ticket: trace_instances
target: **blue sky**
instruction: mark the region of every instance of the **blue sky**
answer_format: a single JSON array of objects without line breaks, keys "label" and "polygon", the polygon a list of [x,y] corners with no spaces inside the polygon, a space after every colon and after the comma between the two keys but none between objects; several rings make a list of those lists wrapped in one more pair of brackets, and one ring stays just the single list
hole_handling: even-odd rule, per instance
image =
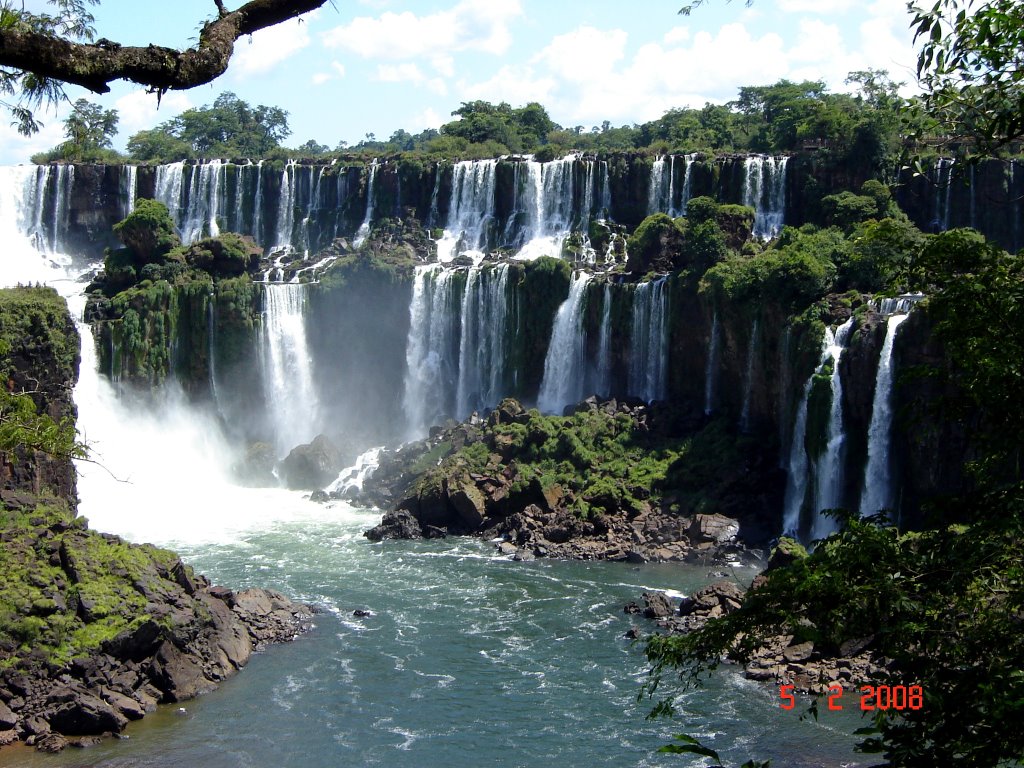
[{"label": "blue sky", "polygon": [[[400,127],[413,132],[441,125],[462,102],[478,99],[520,105],[533,100],[544,104],[555,121],[565,126],[638,123],[655,118],[671,108],[729,101],[741,86],[773,83],[780,79],[824,79],[833,90],[842,90],[847,72],[870,67],[889,70],[895,79],[912,83],[914,59],[905,0],[758,0],[748,9],[742,1],[711,0],[688,17],[676,14],[683,0],[483,0],[337,0],[303,19],[265,30],[239,43],[228,72],[209,86],[166,94],[158,111],[155,97],[128,83],[116,83],[111,93],[98,97],[79,89],[68,89],[72,99],[84,96],[121,113],[118,149],[136,131],[155,126],[187,108],[209,104],[226,89],[252,103],[279,106],[289,111],[293,134],[285,143],[294,147],[310,138],[333,147],[342,139],[354,144],[370,132],[383,139]],[[126,44],[156,43],[181,48],[194,44],[201,21],[212,16],[212,0],[177,0],[173,3],[145,3],[134,0],[105,0],[94,9],[97,35]],[[42,115],[47,127],[37,136],[24,140],[6,125],[0,126],[0,163],[26,162],[31,154],[61,142],[64,109]]]}]

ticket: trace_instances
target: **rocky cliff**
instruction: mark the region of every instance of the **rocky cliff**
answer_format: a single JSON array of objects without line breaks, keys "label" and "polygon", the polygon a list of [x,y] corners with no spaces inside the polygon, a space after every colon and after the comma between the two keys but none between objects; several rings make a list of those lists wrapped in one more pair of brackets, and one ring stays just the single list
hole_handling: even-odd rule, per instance
[{"label": "rocky cliff", "polygon": [[[76,516],[75,470],[69,455],[15,446],[0,455],[0,538],[4,544],[0,564],[0,745],[23,739],[51,752],[85,736],[119,732],[161,702],[179,701],[206,691],[244,665],[254,651],[268,643],[291,639],[311,624],[311,610],[275,592],[253,589],[237,593],[212,585],[168,551],[132,544],[89,530],[87,521]],[[0,290],[0,336],[7,351],[1,362],[9,394],[30,393],[38,413],[51,417],[50,424],[75,419],[71,393],[78,370],[78,336],[63,301],[50,289],[21,288]],[[5,434],[11,423],[10,411],[0,414]]]}]

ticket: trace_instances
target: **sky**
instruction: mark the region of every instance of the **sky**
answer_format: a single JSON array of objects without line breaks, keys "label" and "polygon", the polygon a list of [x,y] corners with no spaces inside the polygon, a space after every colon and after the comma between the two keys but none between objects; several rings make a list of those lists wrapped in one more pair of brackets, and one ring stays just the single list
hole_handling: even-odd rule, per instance
[{"label": "sky", "polygon": [[[83,97],[120,112],[120,131],[114,146],[122,151],[129,136],[162,123],[188,108],[211,104],[220,93],[230,90],[253,105],[278,106],[288,111],[292,134],[284,143],[295,147],[310,139],[333,148],[342,140],[354,144],[372,133],[380,141],[401,128],[413,133],[441,126],[462,103],[479,99],[519,106],[534,100],[544,105],[555,122],[567,127],[643,123],[672,109],[733,100],[741,86],[768,85],[783,78],[824,80],[832,91],[848,90],[843,81],[849,72],[869,68],[888,70],[893,78],[912,86],[914,55],[905,0],[756,0],[750,8],[741,0],[710,0],[687,17],[678,15],[682,0],[337,0],[302,18],[264,30],[238,42],[229,70],[210,85],[165,94],[158,108],[157,97],[130,83],[115,82],[110,93],[99,96],[76,87],[67,88],[71,101]],[[182,49],[195,44],[201,23],[214,15],[213,0],[177,0],[173,3],[104,0],[94,8],[96,36],[135,46],[153,43]],[[39,114],[46,127],[28,140],[0,120],[0,164],[27,162],[32,153],[52,148],[62,141],[67,106]]]}]

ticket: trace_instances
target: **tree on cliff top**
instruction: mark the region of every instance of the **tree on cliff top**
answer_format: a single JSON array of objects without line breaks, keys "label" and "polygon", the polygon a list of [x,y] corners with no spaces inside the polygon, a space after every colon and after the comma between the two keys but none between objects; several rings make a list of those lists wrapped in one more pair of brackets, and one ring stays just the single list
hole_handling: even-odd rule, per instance
[{"label": "tree on cliff top", "polygon": [[222,0],[214,0],[217,16],[204,23],[195,46],[181,51],[161,46],[127,46],[102,38],[94,42],[93,18],[88,9],[100,0],[47,0],[54,13],[32,13],[16,0],[0,0],[0,98],[14,99],[0,101],[1,105],[10,111],[21,133],[32,134],[40,128],[32,111],[43,104],[52,104],[65,98],[63,84],[78,85],[96,93],[108,93],[112,81],[124,79],[150,87],[157,95],[172,90],[184,90],[212,81],[226,71],[237,39],[321,7],[327,0],[250,0],[235,10],[229,11]]}]

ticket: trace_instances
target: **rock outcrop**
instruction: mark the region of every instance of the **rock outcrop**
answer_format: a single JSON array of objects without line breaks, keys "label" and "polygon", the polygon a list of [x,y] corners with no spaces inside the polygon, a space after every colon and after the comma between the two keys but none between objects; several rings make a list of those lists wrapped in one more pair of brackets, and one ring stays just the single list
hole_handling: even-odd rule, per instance
[{"label": "rock outcrop", "polygon": [[[170,551],[127,543],[117,537],[89,530],[85,519],[76,516],[75,470],[69,455],[15,448],[0,454],[0,700],[0,745],[23,739],[50,753],[103,733],[117,733],[161,703],[179,701],[208,691],[247,663],[253,652],[271,643],[290,640],[312,625],[313,609],[270,590],[250,589],[239,592],[213,586]],[[0,340],[7,351],[0,366],[8,393],[30,393],[37,414],[73,424],[75,413],[71,392],[78,370],[78,337],[64,302],[52,290],[20,288],[0,291]]]},{"label": "rock outcrop", "polygon": [[[544,417],[508,397],[485,417],[433,430],[431,438],[386,455],[357,500],[362,503],[389,508],[380,525],[365,533],[372,540],[430,537],[452,534],[502,539],[502,551],[516,558],[548,557],[633,561],[716,561],[759,556],[746,545],[761,542],[765,533],[753,515],[733,518],[711,510],[716,506],[733,508],[733,493],[748,499],[751,486],[778,493],[776,470],[751,459],[742,463],[746,473],[713,470],[714,480],[694,486],[687,456],[701,454],[701,462],[736,465],[733,455],[710,456],[698,446],[708,438],[705,429],[669,409],[632,402],[590,399],[578,407],[576,416]],[[650,451],[655,460],[612,447],[614,440]],[[586,443],[597,435],[604,435],[604,451]]]}]

